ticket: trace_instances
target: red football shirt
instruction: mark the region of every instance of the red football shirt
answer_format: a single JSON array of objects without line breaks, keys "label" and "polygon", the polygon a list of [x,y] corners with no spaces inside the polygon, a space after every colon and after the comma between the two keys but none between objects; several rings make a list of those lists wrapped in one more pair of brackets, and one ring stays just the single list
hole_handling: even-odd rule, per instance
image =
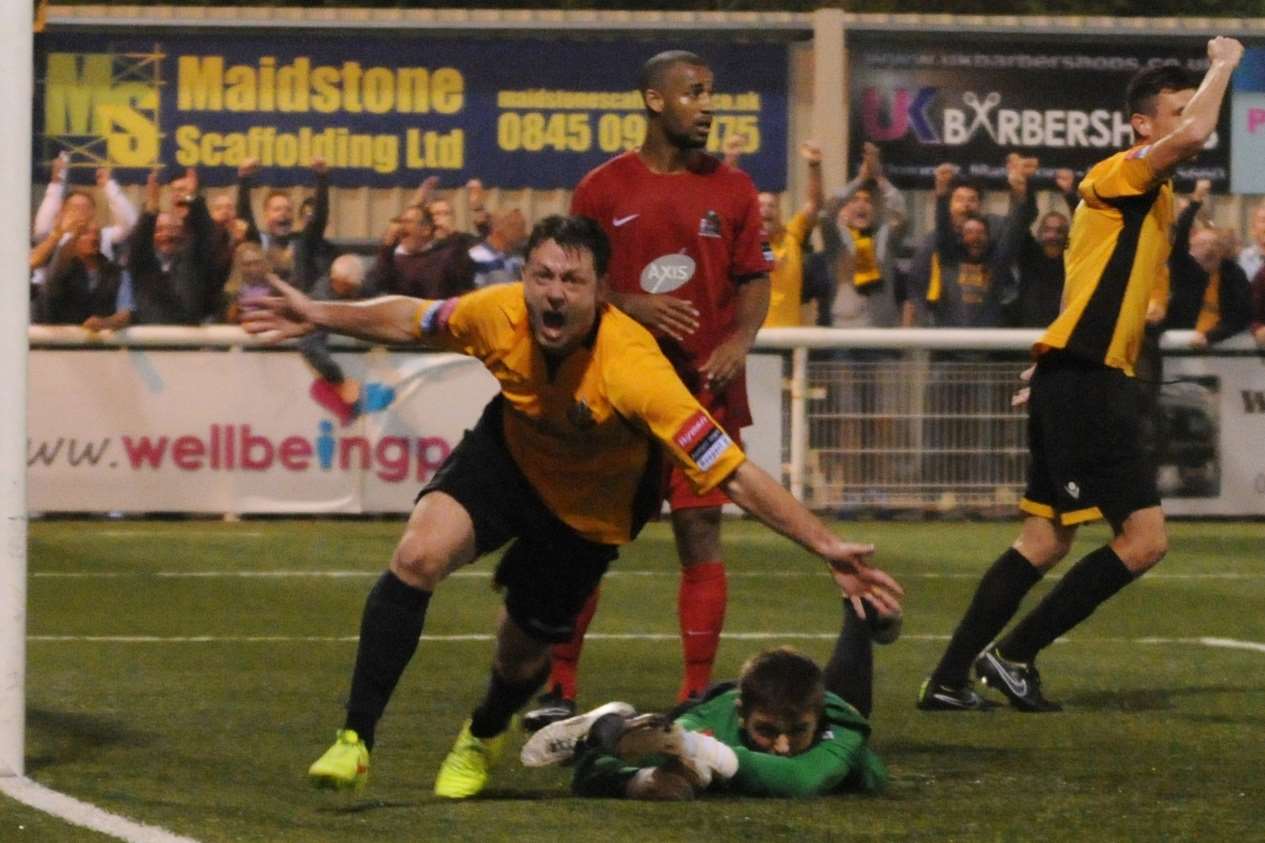
[{"label": "red football shirt", "polygon": [[[596,167],[584,177],[573,194],[571,213],[597,219],[611,241],[612,255],[608,272],[612,289],[621,292],[671,295],[690,301],[699,312],[699,328],[681,342],[659,335],[660,345],[692,393],[703,392],[698,370],[717,347],[735,328],[737,289],[742,280],[769,272],[772,263],[759,213],[756,189],[748,175],[706,155],[698,156],[698,163],[688,172],[669,174],[653,173],[633,150]],[[709,407],[721,408],[722,423],[733,433],[751,422],[745,387],[745,373],[741,373]]]}]

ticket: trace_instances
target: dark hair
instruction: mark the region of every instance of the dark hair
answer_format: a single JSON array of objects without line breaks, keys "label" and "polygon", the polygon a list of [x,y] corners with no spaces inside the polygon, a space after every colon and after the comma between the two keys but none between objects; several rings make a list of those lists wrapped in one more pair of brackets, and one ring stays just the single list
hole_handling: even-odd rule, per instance
[{"label": "dark hair", "polygon": [[638,79],[638,90],[644,94],[649,89],[658,89],[662,84],[667,71],[674,65],[681,63],[699,67],[708,67],[707,62],[695,53],[683,50],[667,50],[659,53],[647,60],[641,69]]},{"label": "dark hair", "polygon": [[974,191],[978,197],[983,197],[983,188],[979,181],[967,176],[956,175],[950,183],[949,192],[950,197],[954,192],[960,188],[965,188]]},{"label": "dark hair", "polygon": [[796,717],[807,711],[822,712],[825,691],[823,674],[819,666],[811,659],[790,647],[785,646],[764,651],[749,659],[742,667],[738,681],[740,714],[745,717],[758,710],[780,717]]},{"label": "dark hair", "polygon": [[601,226],[593,219],[583,216],[550,215],[536,223],[532,230],[526,246],[525,252],[529,259],[536,248],[550,239],[565,250],[584,250],[592,255],[595,272],[599,278],[606,274],[611,251],[610,244]]},{"label": "dark hair", "polygon": [[1163,65],[1141,69],[1131,78],[1126,89],[1126,118],[1135,113],[1155,117],[1155,98],[1161,93],[1166,91],[1173,92],[1196,88],[1199,80],[1183,67],[1174,65]]},{"label": "dark hair", "polygon": [[875,179],[866,179],[856,186],[853,192],[843,201],[836,207],[841,208],[850,203],[862,193],[868,194],[872,202],[879,193],[877,182]]},{"label": "dark hair", "polygon": [[289,200],[290,196],[288,192],[280,189],[273,189],[268,192],[264,201],[265,208],[273,198],[282,197]]},{"label": "dark hair", "polygon": [[420,204],[411,204],[405,208],[405,211],[412,210],[418,210],[421,216],[420,223],[429,227],[433,227],[433,217],[427,206]]}]

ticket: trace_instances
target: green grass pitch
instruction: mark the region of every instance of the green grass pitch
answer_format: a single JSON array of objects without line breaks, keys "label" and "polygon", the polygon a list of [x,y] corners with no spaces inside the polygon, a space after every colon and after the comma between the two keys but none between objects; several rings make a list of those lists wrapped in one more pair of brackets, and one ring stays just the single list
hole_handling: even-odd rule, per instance
[{"label": "green grass pitch", "polygon": [[[936,659],[983,569],[1013,537],[1014,523],[858,523],[838,525],[847,535],[878,544],[878,561],[907,588],[905,635],[891,647],[877,648],[874,746],[890,766],[894,783],[882,797],[835,796],[799,801],[714,798],[674,805],[574,800],[565,770],[502,767],[485,798],[451,805],[431,796],[435,770],[487,679],[489,640],[424,640],[381,725],[369,788],[359,798],[315,791],[306,785],[304,769],[330,742],[341,718],[363,598],[388,558],[402,525],[395,521],[98,522],[35,522],[30,530],[27,768],[37,782],[119,814],[204,841],[299,843],[412,840],[857,840],[1241,840],[1258,838],[1265,805],[1259,769],[1265,756],[1265,527],[1258,523],[1173,523],[1169,559],[1042,656],[1046,693],[1068,707],[1057,715],[921,713],[912,706],[917,686]],[[669,531],[656,523],[615,564],[583,659],[581,704],[625,699],[648,711],[670,705],[681,668],[675,616],[677,577]],[[839,600],[821,563],[756,524],[730,521],[724,529],[731,574],[727,633],[719,655],[718,678],[732,675],[746,656],[764,646],[789,642],[824,661],[840,622]],[[431,606],[427,636],[487,635],[498,609],[486,559],[444,584]],[[0,840],[105,840],[0,797]],[[1074,555],[1100,544],[1107,534],[1096,526],[1082,531]]]}]

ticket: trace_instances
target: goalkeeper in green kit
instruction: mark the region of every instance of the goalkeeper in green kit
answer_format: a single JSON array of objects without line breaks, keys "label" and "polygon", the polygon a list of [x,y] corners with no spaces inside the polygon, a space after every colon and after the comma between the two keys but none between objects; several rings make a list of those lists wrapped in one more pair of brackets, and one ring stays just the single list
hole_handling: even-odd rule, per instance
[{"label": "goalkeeper in green kit", "polygon": [[838,792],[877,792],[888,781],[885,767],[868,745],[873,673],[872,643],[891,643],[899,634],[901,610],[896,598],[882,591],[864,600],[843,600],[843,626],[826,669],[788,646],[763,651],[746,662],[737,681],[714,686],[702,700],[685,703],[669,715],[637,715],[630,705],[617,701],[535,732],[521,751],[526,767],[574,761],[573,792],[582,796],[669,800],[689,799],[704,791],[757,796],[799,797]]}]

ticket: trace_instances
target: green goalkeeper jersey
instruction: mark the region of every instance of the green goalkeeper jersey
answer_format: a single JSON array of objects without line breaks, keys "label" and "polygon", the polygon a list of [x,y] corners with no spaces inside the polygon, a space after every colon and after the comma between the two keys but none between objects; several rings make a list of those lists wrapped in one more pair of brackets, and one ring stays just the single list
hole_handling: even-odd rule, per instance
[{"label": "green goalkeeper jersey", "polygon": [[[681,714],[675,721],[688,730],[708,734],[732,748],[740,762],[737,773],[728,782],[714,781],[711,789],[752,796],[803,797],[842,791],[877,792],[887,783],[887,772],[882,762],[867,745],[871,727],[862,715],[836,695],[827,691],[822,729],[811,747],[798,755],[786,757],[750,749],[745,743],[736,705],[738,691],[734,689],[713,695]],[[625,785],[638,769],[613,756],[594,751],[578,757],[572,788],[578,795],[619,797],[623,795]]]},{"label": "green goalkeeper jersey", "polygon": [[880,759],[867,745],[871,727],[861,714],[835,694],[826,692],[823,726],[812,746],[798,755],[786,757],[751,749],[746,745],[737,707],[738,690],[734,689],[711,697],[686,711],[676,721],[686,729],[711,735],[733,749],[739,761],[738,773],[727,782],[714,784],[732,792],[750,795],[794,797],[809,796],[844,790],[871,792],[880,790],[887,782],[887,772]]}]

